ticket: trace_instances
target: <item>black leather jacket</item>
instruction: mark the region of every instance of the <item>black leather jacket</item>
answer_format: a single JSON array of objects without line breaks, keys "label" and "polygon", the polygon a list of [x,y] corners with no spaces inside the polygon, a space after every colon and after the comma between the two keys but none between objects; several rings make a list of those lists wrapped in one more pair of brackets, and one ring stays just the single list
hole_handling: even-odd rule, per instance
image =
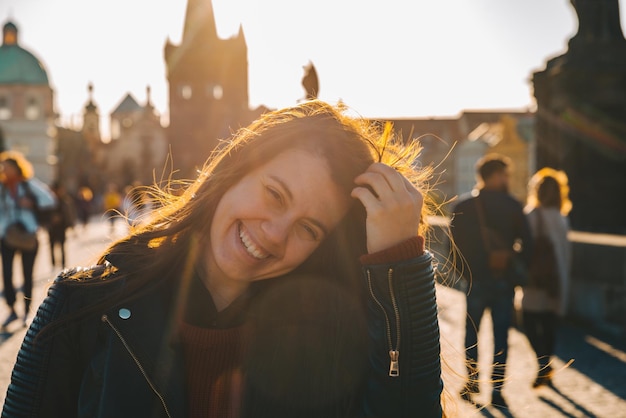
[{"label": "black leather jacket", "polygon": [[[99,286],[70,285],[66,273],[55,280],[28,331],[18,354],[1,417],[186,417],[185,367],[174,329],[173,299],[176,292],[171,282],[162,281],[136,297],[58,330],[50,338],[34,339],[43,327],[63,315],[94,303],[104,295],[122,289],[124,281],[102,281]],[[441,417],[440,397],[442,389],[438,327],[432,256],[427,253],[414,259],[397,264],[364,266],[368,297],[369,369],[356,415],[363,417]],[[94,280],[98,280],[100,266],[93,269]]]}]

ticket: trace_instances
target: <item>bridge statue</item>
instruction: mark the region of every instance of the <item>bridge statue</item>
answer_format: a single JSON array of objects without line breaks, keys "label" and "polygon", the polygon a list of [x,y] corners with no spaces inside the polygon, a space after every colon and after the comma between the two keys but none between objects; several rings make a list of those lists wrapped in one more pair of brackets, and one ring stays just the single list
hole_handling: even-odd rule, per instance
[{"label": "bridge statue", "polygon": [[310,60],[309,63],[302,68],[305,70],[305,74],[302,80],[302,86],[304,87],[306,94],[305,99],[308,100],[317,99],[319,92],[319,82],[317,73],[313,64]]}]

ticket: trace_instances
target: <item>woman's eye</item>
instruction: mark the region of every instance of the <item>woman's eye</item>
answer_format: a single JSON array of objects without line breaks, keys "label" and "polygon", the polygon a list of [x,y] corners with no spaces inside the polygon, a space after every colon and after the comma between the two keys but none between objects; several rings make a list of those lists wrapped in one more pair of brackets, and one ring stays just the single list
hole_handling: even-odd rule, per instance
[{"label": "woman's eye", "polygon": [[301,226],[305,234],[308,238],[313,240],[316,241],[319,239],[319,235],[316,229],[307,224],[302,224]]},{"label": "woman's eye", "polygon": [[276,190],[270,187],[266,187],[266,189],[272,199],[281,204],[283,202],[281,194]]}]

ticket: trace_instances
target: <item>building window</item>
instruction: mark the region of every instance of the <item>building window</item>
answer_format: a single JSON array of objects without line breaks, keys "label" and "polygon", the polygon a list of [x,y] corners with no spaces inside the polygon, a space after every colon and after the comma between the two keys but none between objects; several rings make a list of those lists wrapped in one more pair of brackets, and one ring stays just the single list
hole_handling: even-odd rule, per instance
[{"label": "building window", "polygon": [[215,85],[212,90],[213,95],[214,99],[219,100],[223,97],[223,88],[219,85]]},{"label": "building window", "polygon": [[133,125],[133,121],[132,118],[128,117],[126,117],[122,119],[122,126],[125,128],[129,128]]},{"label": "building window", "polygon": [[12,114],[9,98],[5,96],[0,96],[0,120],[7,120],[11,118]]},{"label": "building window", "polygon": [[115,140],[119,139],[120,135],[120,124],[119,120],[115,119],[111,119],[111,139]]},{"label": "building window", "polygon": [[25,110],[25,117],[30,120],[35,120],[39,118],[41,114],[41,108],[39,104],[37,99],[33,97],[30,97],[27,102]]},{"label": "building window", "polygon": [[180,91],[181,97],[186,100],[187,100],[191,99],[192,95],[192,90],[191,86],[187,85],[183,85],[182,87],[181,85]]}]

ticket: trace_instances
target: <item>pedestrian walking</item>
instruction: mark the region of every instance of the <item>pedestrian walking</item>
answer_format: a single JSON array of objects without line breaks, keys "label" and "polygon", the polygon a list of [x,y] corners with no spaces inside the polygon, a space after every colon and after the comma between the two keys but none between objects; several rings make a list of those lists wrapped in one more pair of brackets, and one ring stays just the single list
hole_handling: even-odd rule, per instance
[{"label": "pedestrian walking", "polygon": [[570,278],[571,254],[571,245],[568,239],[569,223],[567,216],[572,206],[568,196],[569,192],[567,176],[564,172],[547,167],[540,170],[534,174],[529,183],[529,194],[527,205],[525,209],[535,241],[535,249],[531,260],[530,279],[528,285],[523,287],[523,296],[521,304],[523,315],[523,328],[538,359],[538,371],[533,387],[550,384],[553,376],[551,358],[554,354],[558,321],[567,313]]},{"label": "pedestrian walking", "polygon": [[81,186],[78,190],[76,197],[76,205],[78,218],[83,227],[86,228],[89,222],[89,218],[92,213],[93,191],[87,186]]},{"label": "pedestrian walking", "polygon": [[[5,300],[10,309],[9,315],[0,325],[3,330],[13,322],[21,318],[23,324],[26,325],[32,297],[33,277],[33,269],[39,246],[37,236],[38,224],[37,213],[55,206],[56,202],[53,194],[45,183],[34,177],[32,165],[21,153],[14,151],[5,151],[0,154],[0,251],[2,257],[3,291]],[[24,308],[23,315],[18,316],[15,308],[16,298],[16,289],[13,280],[13,268],[15,253],[20,253],[23,276],[23,284],[22,288]]]},{"label": "pedestrian walking", "polygon": [[104,213],[108,218],[111,232],[113,232],[115,227],[115,222],[117,218],[121,216],[120,212],[122,208],[122,196],[116,183],[111,182],[107,185],[107,189],[103,197]]},{"label": "pedestrian walking", "polygon": [[472,395],[479,393],[478,346],[478,332],[485,309],[490,309],[493,325],[494,352],[491,379],[492,386],[491,403],[502,408],[507,407],[502,391],[505,377],[508,348],[508,332],[512,323],[514,288],[521,283],[516,282],[515,262],[520,262],[527,266],[530,254],[531,234],[522,206],[508,191],[511,163],[507,157],[496,154],[489,154],[477,162],[477,187],[472,193],[462,196],[454,207],[451,223],[451,231],[454,243],[460,254],[458,267],[470,284],[466,299],[467,309],[465,332],[466,361],[468,377],[460,396],[464,399],[472,402]]},{"label": "pedestrian walking", "polygon": [[160,194],[161,205],[147,224],[140,225],[105,251],[96,267],[68,271],[55,280],[23,342],[14,367],[3,410],[3,417],[148,416],[261,417],[442,417],[441,362],[432,255],[424,249],[428,205],[422,192],[428,172],[413,169],[418,143],[392,137],[392,131],[347,115],[345,105],[333,106],[318,100],[267,113],[238,133],[212,158],[182,195]]},{"label": "pedestrian walking", "polygon": [[[49,221],[46,226],[49,239],[49,247],[52,266],[57,266],[57,260],[60,260],[60,266],[66,268],[66,250],[65,245],[67,229],[72,228],[76,222],[76,211],[75,202],[67,192],[64,186],[57,181],[50,188],[55,195],[57,202],[57,206],[51,211]],[[58,251],[60,258],[55,255]]]}]

